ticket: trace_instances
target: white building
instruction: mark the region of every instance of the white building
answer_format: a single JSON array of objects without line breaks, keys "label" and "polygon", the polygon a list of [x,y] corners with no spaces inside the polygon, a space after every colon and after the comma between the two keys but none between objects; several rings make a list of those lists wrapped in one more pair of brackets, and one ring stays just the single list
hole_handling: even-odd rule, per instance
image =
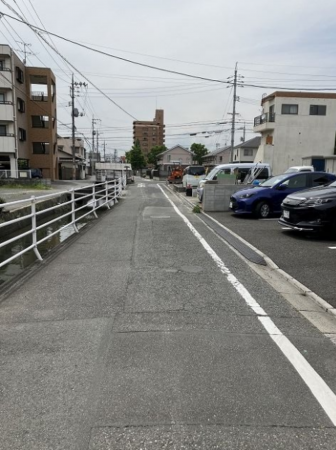
[{"label": "white building", "polygon": [[275,92],[262,99],[263,114],[254,119],[254,131],[261,134],[261,142],[254,160],[271,164],[273,174],[283,173],[289,166],[304,165],[313,165],[316,170],[324,170],[335,173],[336,167],[336,147],[335,143],[336,133],[336,94],[328,93],[281,92]]}]

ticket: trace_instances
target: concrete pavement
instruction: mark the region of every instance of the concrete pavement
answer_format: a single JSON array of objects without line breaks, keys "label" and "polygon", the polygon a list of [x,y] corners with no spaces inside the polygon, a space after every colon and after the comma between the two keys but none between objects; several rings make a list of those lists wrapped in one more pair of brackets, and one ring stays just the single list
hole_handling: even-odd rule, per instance
[{"label": "concrete pavement", "polygon": [[308,365],[307,374],[317,373],[317,386],[327,386],[331,391],[328,401],[332,401],[336,388],[336,348],[332,341],[312,325],[274,289],[267,284],[234,252],[174,195],[164,190],[168,199],[155,182],[139,180],[127,189],[125,198],[88,231],[81,234],[53,260],[46,261],[33,277],[5,297],[0,305],[0,372],[1,394],[0,423],[0,449],[53,450],[228,449],[320,449],[333,450],[336,446],[335,424],[318,394],[313,394],[309,379],[304,381],[299,369],[290,362],[290,356],[280,349],[259,318],[271,320],[295,349]]}]

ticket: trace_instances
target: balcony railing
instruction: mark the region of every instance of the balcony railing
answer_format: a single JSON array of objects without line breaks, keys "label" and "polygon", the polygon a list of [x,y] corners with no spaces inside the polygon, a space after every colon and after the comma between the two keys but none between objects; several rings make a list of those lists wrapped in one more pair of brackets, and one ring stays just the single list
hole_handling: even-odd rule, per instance
[{"label": "balcony railing", "polygon": [[261,115],[254,118],[254,127],[256,127],[265,123],[270,122],[275,122],[275,113],[265,113]]},{"label": "balcony railing", "polygon": [[16,136],[12,133],[7,133],[8,132],[4,133],[0,133],[0,138],[3,137],[12,137]]},{"label": "balcony railing", "polygon": [[46,94],[43,92],[32,92],[31,95],[31,99],[35,101],[39,101],[44,102],[48,101],[48,94]]}]

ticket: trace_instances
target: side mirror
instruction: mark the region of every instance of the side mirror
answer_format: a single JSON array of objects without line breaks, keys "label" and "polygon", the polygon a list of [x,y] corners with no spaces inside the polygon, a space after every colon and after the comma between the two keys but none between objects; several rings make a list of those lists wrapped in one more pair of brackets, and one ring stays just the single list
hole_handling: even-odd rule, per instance
[{"label": "side mirror", "polygon": [[213,178],[214,182],[215,181],[217,180],[217,176],[216,174]]},{"label": "side mirror", "polygon": [[276,188],[281,191],[282,191],[287,189],[287,185],[281,184]]}]

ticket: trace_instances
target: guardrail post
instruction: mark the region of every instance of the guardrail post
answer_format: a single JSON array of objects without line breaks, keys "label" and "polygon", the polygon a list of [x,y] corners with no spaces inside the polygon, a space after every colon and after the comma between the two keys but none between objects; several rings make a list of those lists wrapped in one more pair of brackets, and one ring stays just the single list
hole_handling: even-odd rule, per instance
[{"label": "guardrail post", "polygon": [[92,191],[93,195],[92,204],[92,211],[96,219],[97,218],[98,218],[96,211],[96,188],[95,184],[93,184]]},{"label": "guardrail post", "polygon": [[31,196],[31,204],[32,224],[32,243],[34,246],[33,250],[38,260],[42,261],[43,259],[39,252],[38,248],[37,247],[37,232],[36,227],[37,223],[36,218],[36,200],[35,196]]},{"label": "guardrail post", "polygon": [[118,203],[119,191],[119,181],[120,179],[116,180],[114,180],[114,202],[117,203]]},{"label": "guardrail post", "polygon": [[71,208],[72,212],[71,219],[72,217],[72,222],[75,232],[78,233],[79,231],[76,225],[76,218],[75,211],[76,213],[75,198],[75,191],[73,187],[70,191],[71,191]]},{"label": "guardrail post", "polygon": [[106,199],[106,204],[108,209],[110,209],[109,200],[108,187],[108,183],[109,182],[105,181],[105,185]]}]

